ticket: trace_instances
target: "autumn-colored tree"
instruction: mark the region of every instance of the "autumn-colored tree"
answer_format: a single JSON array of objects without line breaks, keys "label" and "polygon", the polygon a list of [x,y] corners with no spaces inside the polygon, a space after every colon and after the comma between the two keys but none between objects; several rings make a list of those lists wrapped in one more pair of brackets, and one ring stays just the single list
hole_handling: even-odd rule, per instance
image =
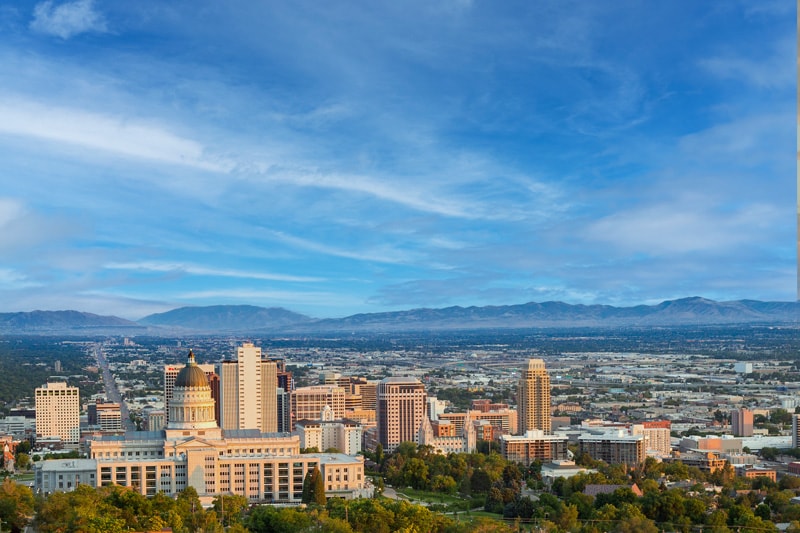
[{"label": "autumn-colored tree", "polygon": [[28,521],[28,517],[32,514],[34,507],[34,499],[33,494],[30,488],[16,483],[7,477],[0,487],[0,524],[7,526],[12,532],[23,531]]}]

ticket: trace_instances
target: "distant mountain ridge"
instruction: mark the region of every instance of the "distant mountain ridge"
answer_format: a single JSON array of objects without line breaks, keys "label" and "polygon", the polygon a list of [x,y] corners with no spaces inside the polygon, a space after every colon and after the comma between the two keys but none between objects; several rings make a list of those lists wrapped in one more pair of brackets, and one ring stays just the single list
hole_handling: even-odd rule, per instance
[{"label": "distant mountain ridge", "polygon": [[74,311],[42,311],[11,313],[0,313],[0,333],[25,332],[93,330],[127,331],[152,334],[181,333],[283,333],[421,331],[515,328],[629,327],[743,324],[800,324],[800,302],[766,302],[751,300],[720,302],[698,297],[665,301],[656,305],[640,305],[629,307],[616,307],[608,305],[576,305],[559,302],[526,303],[513,305],[472,307],[423,308],[392,312],[358,314],[342,318],[316,319],[281,308],[268,308],[246,305],[225,305],[186,307],[147,316],[135,322],[112,316],[102,316]]},{"label": "distant mountain ridge", "polygon": [[250,331],[268,328],[279,328],[292,325],[303,324],[313,320],[307,316],[292,312],[282,308],[266,308],[248,305],[217,305],[201,307],[184,307],[161,313],[149,315],[139,320],[139,324],[151,326],[169,326],[204,331]]},{"label": "distant mountain ridge", "polygon": [[719,302],[699,297],[690,297],[677,300],[667,301],[651,306],[617,307],[606,305],[575,305],[558,302],[529,303],[514,305],[474,307],[452,307],[437,309],[426,308],[395,312],[359,314],[339,319],[329,319],[317,321],[313,325],[322,331],[339,330],[349,330],[458,329],[561,327],[595,327],[664,326],[765,323],[797,323],[800,318],[800,302],[765,302],[746,300]]},{"label": "distant mountain ridge", "polygon": [[0,313],[0,330],[19,330],[28,331],[32,330],[96,328],[142,328],[135,322],[113,316],[102,316],[90,313],[71,310],[55,311],[45,311],[38,310],[29,312]]}]

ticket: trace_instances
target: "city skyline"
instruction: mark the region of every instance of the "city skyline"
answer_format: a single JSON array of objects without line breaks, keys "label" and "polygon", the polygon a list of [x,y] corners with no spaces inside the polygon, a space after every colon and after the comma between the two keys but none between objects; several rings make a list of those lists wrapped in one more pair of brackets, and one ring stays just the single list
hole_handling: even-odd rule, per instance
[{"label": "city skyline", "polygon": [[640,3],[443,1],[398,5],[387,3],[178,3],[75,0],[0,4],[0,157],[3,162],[0,199],[0,312],[72,309],[133,319],[187,305],[244,304],[285,308],[319,318],[424,307],[500,305],[539,301],[628,306],[698,295],[715,300],[796,300],[796,4],[783,2],[700,4],[686,0],[659,5]]}]

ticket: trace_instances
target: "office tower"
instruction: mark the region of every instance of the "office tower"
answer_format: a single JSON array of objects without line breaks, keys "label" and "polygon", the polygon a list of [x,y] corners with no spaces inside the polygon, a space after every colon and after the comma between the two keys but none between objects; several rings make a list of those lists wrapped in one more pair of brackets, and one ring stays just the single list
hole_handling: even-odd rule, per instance
[{"label": "office tower", "polygon": [[264,433],[273,433],[278,431],[278,420],[277,397],[278,382],[277,377],[277,366],[275,362],[267,360],[262,360],[261,365],[262,406],[261,423],[260,429]]},{"label": "office tower", "polygon": [[365,380],[364,382],[358,384],[357,393],[361,394],[362,398],[362,409],[371,410],[377,410],[377,392],[378,382],[369,382]]},{"label": "office tower", "polygon": [[277,390],[277,432],[291,432],[291,409],[290,394],[280,387]]},{"label": "office tower", "polygon": [[444,414],[447,403],[445,400],[439,400],[435,397],[427,397],[427,417],[432,421],[438,421],[439,415]]},{"label": "office tower", "polygon": [[219,426],[224,429],[239,429],[238,376],[238,361],[228,360],[222,362],[217,366],[220,382],[220,397],[221,401]]},{"label": "office tower", "polygon": [[754,422],[754,416],[752,411],[744,408],[742,408],[731,411],[731,423],[733,435],[737,437],[751,437],[755,434],[753,428]]},{"label": "office tower", "polygon": [[800,447],[800,414],[792,414],[792,448],[796,448]]},{"label": "office tower", "polygon": [[121,405],[117,403],[106,402],[98,398],[94,404],[89,404],[87,411],[87,420],[89,426],[99,426],[100,431],[118,432],[123,430],[121,414]]},{"label": "office tower", "polygon": [[393,452],[401,442],[407,441],[417,442],[420,426],[426,414],[427,401],[424,385],[417,379],[410,377],[389,377],[380,381],[377,390],[377,420],[378,440],[387,452]]},{"label": "office tower", "polygon": [[224,429],[256,429],[266,433],[276,432],[278,424],[277,403],[277,363],[262,358],[262,350],[251,343],[245,343],[237,349],[236,360],[222,362],[218,367],[220,375],[220,392],[222,407],[220,411],[220,426]]},{"label": "office tower", "polygon": [[294,385],[292,373],[286,370],[285,360],[281,358],[270,359],[277,365],[277,373],[278,387],[283,388],[285,392],[290,393],[294,389]]},{"label": "office tower", "polygon": [[318,420],[323,409],[327,406],[331,408],[335,419],[341,419],[345,417],[345,389],[341,387],[333,385],[315,385],[317,386],[302,387],[295,389],[291,394],[291,411],[293,424],[300,420]]},{"label": "office tower", "polygon": [[518,430],[520,435],[525,435],[528,430],[537,429],[542,431],[546,434],[550,434],[551,430],[550,391],[550,380],[546,370],[544,361],[540,359],[529,359],[526,368],[522,370],[522,375],[518,385]]},{"label": "office tower", "polygon": [[[168,423],[169,419],[169,405],[172,399],[173,391],[176,378],[178,374],[185,366],[181,364],[179,365],[165,365],[164,370],[164,408]],[[219,389],[219,379],[215,372],[214,364],[199,364],[199,368],[205,372],[208,381],[212,388],[212,397],[215,402],[215,413],[219,421],[219,406],[220,402]]]},{"label": "office tower", "polygon": [[79,391],[77,387],[70,387],[64,382],[48,382],[43,386],[35,389],[36,427],[36,437],[59,437],[64,444],[78,444],[80,437],[80,408]]},{"label": "office tower", "polygon": [[640,424],[633,424],[630,429],[632,435],[643,435],[645,438],[646,450],[650,453],[655,453],[663,456],[667,456],[672,452],[671,439],[671,423],[667,420],[660,420],[656,421],[645,421]]}]

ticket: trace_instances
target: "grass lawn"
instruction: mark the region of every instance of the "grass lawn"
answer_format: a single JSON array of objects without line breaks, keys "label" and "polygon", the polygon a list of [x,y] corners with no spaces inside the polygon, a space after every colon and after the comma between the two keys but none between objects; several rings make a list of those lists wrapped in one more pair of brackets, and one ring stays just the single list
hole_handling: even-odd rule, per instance
[{"label": "grass lawn", "polygon": [[410,488],[404,488],[402,489],[396,488],[397,493],[403,495],[411,500],[422,501],[429,503],[433,503],[450,504],[464,501],[465,499],[459,496],[435,492],[418,490]]}]

